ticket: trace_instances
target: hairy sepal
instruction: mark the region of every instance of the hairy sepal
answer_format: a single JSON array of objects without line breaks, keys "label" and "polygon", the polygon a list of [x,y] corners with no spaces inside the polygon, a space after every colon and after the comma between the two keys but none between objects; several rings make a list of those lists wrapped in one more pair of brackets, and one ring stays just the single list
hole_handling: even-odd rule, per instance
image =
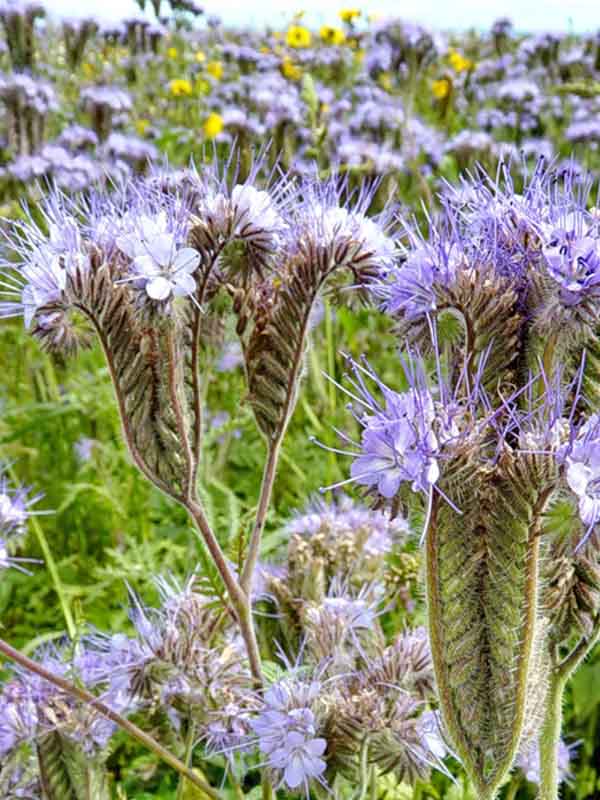
[{"label": "hairy sepal", "polygon": [[310,326],[310,317],[320,293],[333,274],[343,269],[351,271],[360,283],[365,280],[360,265],[354,265],[345,248],[332,248],[309,244],[299,252],[289,257],[274,279],[251,294],[246,295],[239,304],[241,318],[252,316],[252,327],[247,333],[245,321],[238,329],[242,336],[250,403],[258,426],[269,442],[275,440],[284,432],[295,406]]},{"label": "hairy sepal", "polygon": [[100,251],[90,254],[90,269],[71,276],[65,293],[69,305],[83,312],[91,322],[99,337],[106,356],[118,403],[125,438],[133,460],[146,476],[167,493],[183,501],[193,494],[199,458],[201,427],[197,348],[200,313],[187,298],[174,299],[169,314],[158,308],[135,306],[135,297],[127,286],[118,284],[119,270],[115,264],[104,260]]},{"label": "hairy sepal", "polygon": [[37,742],[37,754],[43,794],[45,800],[109,800],[110,796],[106,772],[101,762],[92,757],[88,757],[82,750],[57,731],[52,731],[39,738]]},{"label": "hairy sepal", "polygon": [[[543,675],[544,628],[539,625],[539,545],[543,513],[557,481],[552,460],[505,450],[494,465],[481,465],[471,473],[470,491],[461,498],[461,516],[440,498],[435,498],[430,526],[427,535],[427,579],[430,637],[441,710],[453,744],[480,793],[492,797],[512,765],[533,707],[526,700]],[[456,468],[464,470],[469,454],[446,466],[449,475]]]}]

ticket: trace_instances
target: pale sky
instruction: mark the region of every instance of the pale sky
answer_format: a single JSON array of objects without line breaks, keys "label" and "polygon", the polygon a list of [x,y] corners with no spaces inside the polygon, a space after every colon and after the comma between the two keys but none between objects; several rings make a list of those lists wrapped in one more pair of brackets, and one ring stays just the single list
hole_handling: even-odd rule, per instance
[{"label": "pale sky", "polygon": [[[217,14],[228,25],[261,25],[267,22],[274,26],[284,26],[296,11],[303,10],[307,12],[306,18],[307,24],[335,23],[339,9],[345,7],[361,8],[365,13],[377,13],[384,17],[398,16],[441,29],[488,28],[498,16],[510,16],[518,30],[592,32],[600,29],[600,0],[368,0],[364,2],[331,0],[261,0],[253,3],[245,3],[235,0],[200,0],[207,14]],[[91,14],[102,18],[114,20],[140,11],[133,0],[46,0],[45,6],[57,16],[85,16]]]}]

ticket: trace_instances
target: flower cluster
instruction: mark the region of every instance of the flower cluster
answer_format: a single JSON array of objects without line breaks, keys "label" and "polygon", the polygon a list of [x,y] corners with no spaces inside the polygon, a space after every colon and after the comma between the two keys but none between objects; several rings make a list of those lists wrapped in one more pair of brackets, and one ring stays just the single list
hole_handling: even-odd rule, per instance
[{"label": "flower cluster", "polygon": [[7,477],[0,471],[0,570],[10,567],[14,567],[22,571],[26,571],[22,564],[35,561],[34,559],[22,558],[11,555],[13,543],[25,534],[27,527],[27,521],[29,517],[36,513],[29,509],[42,498],[41,494],[31,495],[29,489],[23,487],[17,488],[12,488]]},{"label": "flower cluster", "polygon": [[307,683],[294,680],[284,680],[272,686],[265,692],[259,712],[250,722],[251,727],[258,738],[258,747],[265,757],[268,767],[274,771],[278,778],[278,785],[284,785],[293,790],[303,788],[307,797],[309,793],[309,781],[317,780],[325,786],[323,775],[326,769],[326,763],[323,757],[327,747],[326,739],[318,735],[318,722],[312,707],[323,691],[321,685],[315,681]]}]

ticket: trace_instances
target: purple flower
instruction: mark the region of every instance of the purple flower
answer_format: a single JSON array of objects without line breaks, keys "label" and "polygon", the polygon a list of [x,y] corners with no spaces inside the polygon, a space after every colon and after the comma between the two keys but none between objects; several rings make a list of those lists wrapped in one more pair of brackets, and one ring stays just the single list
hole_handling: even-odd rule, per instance
[{"label": "purple flower", "polygon": [[[539,749],[536,742],[526,750],[518,755],[516,762],[516,766],[522,770],[527,780],[533,783],[540,784],[540,758]],[[571,776],[570,764],[572,756],[577,746],[576,744],[568,745],[560,738],[558,748],[558,779],[560,784]]]},{"label": "purple flower", "polygon": [[543,251],[549,274],[560,285],[561,297],[566,304],[573,305],[589,297],[600,297],[600,226],[597,220],[590,224],[585,213],[570,213],[561,226],[552,230],[544,247]]},{"label": "purple flower", "polygon": [[28,497],[29,489],[25,488],[12,489],[5,477],[0,474],[0,570],[10,567],[13,567],[23,572],[28,572],[21,564],[26,563],[35,563],[37,559],[21,558],[10,555],[10,542],[12,538],[23,535],[26,530],[27,519],[37,512],[29,510],[42,496],[41,494]]},{"label": "purple flower", "polygon": [[279,773],[279,786],[284,785],[291,789],[304,787],[308,797],[309,781],[315,779],[324,785],[323,774],[326,768],[326,763],[322,757],[327,749],[327,741],[318,735],[316,716],[311,706],[318,697],[322,686],[316,681],[309,683],[289,679],[285,679],[270,687],[264,694],[262,708],[256,717],[250,720],[250,726],[258,738],[258,747],[265,756],[267,765]]},{"label": "purple flower", "polygon": [[255,188],[250,182],[255,176],[251,176],[246,183],[235,185],[229,194],[224,186],[219,183],[216,188],[209,186],[198,210],[201,224],[205,225],[213,239],[220,239],[222,243],[231,240],[239,240],[263,252],[272,254],[280,244],[284,228],[284,222],[279,212],[277,187],[273,193]]},{"label": "purple flower", "polygon": [[407,319],[415,319],[437,309],[436,287],[448,285],[454,278],[461,257],[451,243],[447,248],[442,246],[436,247],[421,241],[409,254],[404,263],[388,272],[379,280],[371,285],[372,290],[375,295],[383,298],[383,310],[391,314],[401,314]]},{"label": "purple flower", "polygon": [[565,462],[567,483],[578,499],[578,505],[579,515],[582,521],[590,530],[600,519],[600,414],[593,414],[581,429],[570,450]]},{"label": "purple flower", "polygon": [[310,537],[328,531],[335,538],[341,538],[351,533],[363,543],[364,551],[368,556],[381,556],[389,552],[397,538],[408,533],[407,521],[400,517],[391,518],[387,511],[373,510],[357,505],[349,497],[341,496],[335,503],[327,504],[320,500],[313,502],[307,511],[297,516],[286,525],[286,532],[290,535],[298,534]]},{"label": "purple flower", "polygon": [[66,200],[56,191],[49,197],[43,210],[48,228],[48,236],[31,218],[24,222],[11,222],[12,229],[9,242],[19,258],[18,262],[5,261],[0,267],[0,294],[10,298],[0,302],[0,317],[23,315],[26,327],[30,326],[38,309],[62,299],[68,276],[79,270],[85,271],[88,267],[88,258],[83,248],[78,224],[71,214],[65,210]]},{"label": "purple flower", "polygon": [[243,364],[243,354],[239,341],[233,341],[226,344],[223,349],[219,359],[216,365],[216,370],[219,372],[228,372],[232,371]]},{"label": "purple flower", "polygon": [[330,263],[366,272],[389,268],[394,264],[397,256],[396,245],[393,235],[393,207],[386,207],[381,213],[371,217],[367,216],[378,184],[364,185],[356,195],[349,192],[345,181],[341,181],[337,178],[325,183],[314,182],[306,190],[303,204],[299,206],[296,223],[292,232],[297,247],[305,251],[325,253]]},{"label": "purple flower", "polygon": [[92,457],[93,451],[97,443],[96,440],[88,437],[82,436],[74,443],[74,450],[78,460],[84,463],[90,461]]},{"label": "purple flower", "polygon": [[361,441],[361,452],[351,465],[351,478],[359,484],[375,487],[383,498],[393,498],[404,481],[410,483],[413,490],[428,493],[440,475],[436,454],[438,449],[438,441],[433,428],[435,417],[433,400],[422,379],[415,377],[415,385],[405,393],[396,393],[380,382],[374,374],[365,370],[367,375],[376,381],[384,396],[384,406],[378,404],[367,389],[359,373],[360,367],[352,363],[359,382],[355,386],[362,394],[361,402],[373,413],[359,415],[358,420],[364,428]]}]

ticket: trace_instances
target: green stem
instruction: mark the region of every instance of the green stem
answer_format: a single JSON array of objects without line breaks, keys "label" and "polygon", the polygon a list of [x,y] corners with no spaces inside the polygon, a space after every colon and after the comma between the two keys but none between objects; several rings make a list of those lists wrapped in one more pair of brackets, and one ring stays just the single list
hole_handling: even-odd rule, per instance
[{"label": "green stem", "polygon": [[558,673],[566,682],[591,651],[600,639],[600,613],[598,613],[594,620],[591,632],[589,636],[584,636],[558,666]]},{"label": "green stem", "polygon": [[[188,719],[188,724],[186,736],[184,763],[186,767],[190,768],[191,764],[194,742],[196,731],[195,723],[192,720]],[[183,775],[180,775],[176,796],[176,800],[182,800],[184,795],[186,779]]]},{"label": "green stem", "polygon": [[273,800],[273,789],[272,784],[269,778],[266,770],[263,769],[261,787],[262,785],[262,800]]},{"label": "green stem", "polygon": [[56,563],[52,555],[49,545],[42,528],[38,521],[35,517],[31,517],[30,522],[43,554],[45,563],[51,578],[53,586],[58,597],[67,629],[68,635],[72,641],[76,636],[77,630],[60,576],[58,570]]},{"label": "green stem", "polygon": [[517,794],[521,784],[521,781],[517,779],[513,779],[513,780],[508,787],[504,800],[514,800]]},{"label": "green stem", "polygon": [[538,800],[557,800],[559,788],[558,753],[562,721],[562,705],[564,690],[566,683],[565,678],[558,673],[551,679],[546,704],[546,709],[539,741],[540,780]]},{"label": "green stem", "polygon": [[86,690],[49,671],[8,644],[0,638],[0,652],[7,658],[17,663],[28,671],[32,672],[88,706],[93,708],[102,715],[116,724],[163,761],[185,777],[214,800],[221,800],[219,793],[155,740],[129,720],[121,716],[95,696]]},{"label": "green stem", "polygon": [[275,438],[268,443],[268,454],[265,464],[256,516],[250,539],[248,552],[242,572],[240,584],[244,592],[251,597],[253,577],[259,557],[262,535],[271,498],[285,429],[284,425]]},{"label": "green stem", "polygon": [[360,751],[359,758],[359,770],[360,780],[359,791],[356,797],[356,800],[365,800],[370,787],[372,787],[372,773],[369,767],[369,763],[368,758],[369,754],[370,736],[367,734],[363,740]]},{"label": "green stem", "polygon": [[230,568],[226,558],[206,518],[202,508],[197,502],[188,500],[182,503],[192,518],[224,582],[239,625],[241,634],[246,646],[249,660],[250,669],[256,684],[259,688],[263,684],[260,654],[252,618],[250,595],[245,592]]}]

